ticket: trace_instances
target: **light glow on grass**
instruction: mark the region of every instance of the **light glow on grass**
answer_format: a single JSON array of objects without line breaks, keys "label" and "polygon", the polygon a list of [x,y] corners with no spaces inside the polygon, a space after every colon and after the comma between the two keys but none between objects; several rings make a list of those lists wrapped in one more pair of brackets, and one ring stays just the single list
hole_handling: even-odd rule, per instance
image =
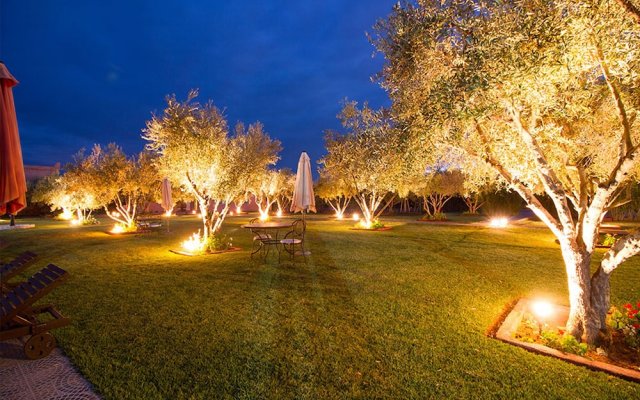
[{"label": "light glow on grass", "polygon": [[77,226],[81,224],[81,220],[80,220],[76,218],[75,218],[70,221],[70,222],[72,226]]},{"label": "light glow on grass", "polygon": [[505,228],[508,226],[509,222],[508,218],[504,217],[495,217],[497,218],[492,218],[490,221],[489,226],[493,228]]}]

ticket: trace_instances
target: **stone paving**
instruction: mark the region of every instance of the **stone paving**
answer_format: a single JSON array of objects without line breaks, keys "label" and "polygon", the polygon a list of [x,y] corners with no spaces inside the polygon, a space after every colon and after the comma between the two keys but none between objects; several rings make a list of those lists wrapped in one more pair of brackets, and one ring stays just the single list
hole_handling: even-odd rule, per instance
[{"label": "stone paving", "polygon": [[50,399],[63,400],[73,400],[80,399],[84,400],[101,399],[93,391],[91,385],[74,368],[66,356],[57,347],[48,357],[38,360],[27,360],[23,354],[21,341],[16,340],[0,342],[0,400],[45,400]]}]

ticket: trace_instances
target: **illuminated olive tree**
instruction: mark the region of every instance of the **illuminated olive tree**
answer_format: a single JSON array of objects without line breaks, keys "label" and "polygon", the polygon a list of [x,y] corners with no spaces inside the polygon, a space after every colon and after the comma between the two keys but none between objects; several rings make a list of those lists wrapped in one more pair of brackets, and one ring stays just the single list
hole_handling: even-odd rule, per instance
[{"label": "illuminated olive tree", "polygon": [[197,200],[200,209],[203,226],[203,237],[205,241],[220,229],[232,202],[242,197],[256,175],[278,160],[279,142],[271,140],[263,131],[261,123],[250,125],[246,132],[242,125],[237,126],[235,136],[229,136],[227,122],[221,111],[210,102],[203,105],[193,100],[197,95],[197,91],[191,91],[186,101],[180,102],[173,96],[167,97],[167,106],[161,116],[153,116],[144,131],[143,138],[148,141],[147,148],[158,155],[158,168],[161,176],[167,176],[175,185],[180,185]]},{"label": "illuminated olive tree", "polygon": [[293,192],[295,184],[296,175],[291,170],[287,168],[282,169],[278,170],[280,184],[279,185],[280,189],[276,198],[276,202],[278,207],[278,212],[283,213],[290,208],[291,203],[293,198]]},{"label": "illuminated olive tree", "polygon": [[71,219],[76,210],[71,207],[70,194],[66,191],[59,174],[55,174],[39,179],[34,185],[31,196],[31,201],[37,203],[42,203],[48,205],[52,211],[61,210],[63,211],[61,215],[66,219]]},{"label": "illuminated olive tree", "polygon": [[335,212],[337,218],[342,219],[346,210],[354,195],[354,193],[351,186],[347,184],[343,176],[330,173],[325,167],[320,170],[320,177],[314,190],[315,194],[329,205]]},{"label": "illuminated olive tree", "polygon": [[327,132],[325,139],[327,155],[320,160],[320,164],[331,174],[343,178],[347,191],[354,194],[353,198],[362,212],[365,226],[370,226],[393,201],[395,192],[405,173],[405,160],[401,137],[397,132],[385,109],[373,110],[366,103],[360,110],[355,102],[347,102],[338,116],[348,133]]},{"label": "illuminated olive tree", "polygon": [[464,178],[462,174],[459,170],[445,170],[436,168],[432,171],[425,173],[423,177],[416,179],[417,185],[415,193],[420,195],[423,199],[423,208],[426,213],[425,219],[444,219],[443,209],[447,202],[453,197],[463,192],[463,182]]},{"label": "illuminated olive tree", "polygon": [[[408,4],[396,6],[389,18],[379,23],[376,44],[387,60],[383,70],[384,84],[392,99],[395,114],[426,147],[453,147],[493,168],[503,182],[519,194],[559,240],[566,269],[571,309],[567,328],[569,333],[592,344],[598,340],[600,331],[606,329],[605,319],[609,306],[609,276],[622,262],[640,251],[640,234],[636,233],[620,239],[604,255],[594,274],[590,274],[591,261],[604,214],[626,200],[620,196],[628,184],[637,177],[637,163],[640,140],[636,115],[640,104],[640,27],[615,0],[490,2],[463,0],[441,2],[423,0],[415,6]],[[545,193],[554,205],[547,207],[539,199]]]},{"label": "illuminated olive tree", "polygon": [[[135,230],[138,211],[144,207],[145,200],[149,200],[159,186],[159,176],[153,162],[152,154],[144,152],[135,157],[128,157],[118,145],[111,143],[105,149],[96,144],[87,158],[84,172],[92,177],[92,186],[95,199],[104,209],[108,217],[120,224],[126,230]],[[114,211],[108,208],[113,205]]]},{"label": "illuminated olive tree", "polygon": [[79,223],[87,223],[93,219],[91,217],[92,211],[100,207],[100,203],[97,201],[96,194],[97,186],[95,184],[88,159],[82,150],[75,155],[72,163],[67,164],[64,168],[66,172],[62,175],[53,175],[40,179],[36,184],[32,196],[32,201],[37,202],[41,202],[49,205],[53,211],[59,209],[63,210],[62,216],[66,219],[71,219],[73,214],[77,215],[75,220]]},{"label": "illuminated olive tree", "polygon": [[256,175],[254,183],[252,186],[251,192],[254,196],[259,212],[261,218],[264,219],[268,218],[269,212],[276,202],[281,189],[280,185],[281,183],[278,171],[272,170],[265,170],[260,174]]}]

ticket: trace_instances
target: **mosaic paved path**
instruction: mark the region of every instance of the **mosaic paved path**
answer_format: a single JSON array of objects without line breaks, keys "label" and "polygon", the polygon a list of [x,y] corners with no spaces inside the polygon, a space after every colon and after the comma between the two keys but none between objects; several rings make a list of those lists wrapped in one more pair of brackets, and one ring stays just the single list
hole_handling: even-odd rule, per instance
[{"label": "mosaic paved path", "polygon": [[48,357],[38,360],[29,360],[24,357],[21,343],[17,340],[0,343],[0,400],[36,400],[55,399],[59,400],[94,399],[100,399],[92,390],[91,386],[73,367],[70,362],[59,349],[55,349]]}]

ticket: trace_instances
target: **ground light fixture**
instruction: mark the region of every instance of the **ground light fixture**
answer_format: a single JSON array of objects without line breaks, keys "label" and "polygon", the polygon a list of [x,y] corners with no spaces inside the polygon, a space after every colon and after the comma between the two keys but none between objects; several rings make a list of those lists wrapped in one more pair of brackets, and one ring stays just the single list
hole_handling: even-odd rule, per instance
[{"label": "ground light fixture", "polygon": [[553,305],[549,301],[539,299],[532,302],[531,305],[531,310],[535,317],[538,324],[539,331],[541,332],[543,331],[543,327],[551,316],[553,315],[554,311]]},{"label": "ground light fixture", "polygon": [[495,217],[497,218],[492,218],[489,223],[489,226],[493,228],[505,228],[508,226],[509,222],[508,218],[504,217]]},{"label": "ground light fixture", "polygon": [[119,223],[116,223],[111,230],[111,233],[116,234],[120,234],[124,232],[125,230],[123,225]]},{"label": "ground light fixture", "polygon": [[342,220],[344,217],[343,213],[336,212],[336,216],[335,214],[337,220]]},{"label": "ground light fixture", "polygon": [[269,217],[267,212],[263,213],[261,212],[259,217],[260,221],[264,221],[263,222],[268,220]]},{"label": "ground light fixture", "polygon": [[59,219],[66,220],[71,220],[74,216],[74,212],[69,209],[64,208],[62,214],[61,212],[58,216]]},{"label": "ground light fixture", "polygon": [[199,232],[189,237],[187,240],[183,241],[181,245],[183,249],[190,253],[195,254],[201,253],[204,251],[205,243],[201,237]]},{"label": "ground light fixture", "polygon": [[360,220],[360,217],[358,213],[353,213],[352,216],[353,221],[357,221],[356,222]]},{"label": "ground light fixture", "polygon": [[81,220],[79,219],[73,219],[70,221],[71,225],[76,226],[81,224]]},{"label": "ground light fixture", "polygon": [[276,216],[280,218],[283,215],[282,210],[278,210],[276,214]]},{"label": "ground light fixture", "polygon": [[172,216],[172,212],[170,209],[168,212],[167,210],[164,214],[165,217],[170,217]]}]

